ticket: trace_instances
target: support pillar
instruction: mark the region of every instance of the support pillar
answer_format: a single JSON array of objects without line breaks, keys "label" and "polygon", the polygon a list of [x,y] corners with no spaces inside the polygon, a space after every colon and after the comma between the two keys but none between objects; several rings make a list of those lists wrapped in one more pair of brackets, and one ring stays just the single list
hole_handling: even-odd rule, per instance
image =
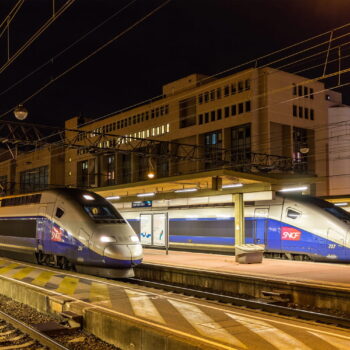
[{"label": "support pillar", "polygon": [[233,201],[235,204],[234,210],[235,218],[235,226],[234,230],[235,234],[235,245],[240,245],[245,243],[245,231],[244,212],[244,208],[243,193],[237,193],[232,195],[233,197]]}]

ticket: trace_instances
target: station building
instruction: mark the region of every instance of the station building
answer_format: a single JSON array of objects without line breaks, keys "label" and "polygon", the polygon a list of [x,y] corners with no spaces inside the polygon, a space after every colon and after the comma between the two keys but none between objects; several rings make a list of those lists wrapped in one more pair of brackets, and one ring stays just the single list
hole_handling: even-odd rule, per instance
[{"label": "station building", "polygon": [[[268,155],[293,158],[294,167],[290,173],[315,174],[318,178],[314,195],[328,195],[327,166],[328,152],[327,143],[328,107],[341,103],[341,94],[326,90],[323,83],[297,75],[270,68],[247,69],[225,77],[216,79],[197,74],[193,74],[163,86],[162,96],[156,99],[98,121],[91,121],[77,117],[67,120],[66,125],[66,138],[82,145],[96,144],[105,152],[89,152],[87,147],[83,149],[67,149],[65,155],[65,186],[106,187],[146,180],[148,171],[154,170],[158,179],[220,168],[224,156],[221,149],[230,149],[230,160],[235,164],[241,165],[241,171],[265,171],[274,172],[274,168],[249,169],[253,156]],[[127,143],[133,143],[132,138],[153,139],[200,146],[201,152],[210,153],[214,161],[209,162],[197,161],[179,161],[165,158],[152,159],[136,152],[112,152],[116,142],[126,142],[125,146],[119,145],[120,150],[128,149]],[[130,137],[129,141],[116,138],[102,138],[100,134],[119,135]]]}]

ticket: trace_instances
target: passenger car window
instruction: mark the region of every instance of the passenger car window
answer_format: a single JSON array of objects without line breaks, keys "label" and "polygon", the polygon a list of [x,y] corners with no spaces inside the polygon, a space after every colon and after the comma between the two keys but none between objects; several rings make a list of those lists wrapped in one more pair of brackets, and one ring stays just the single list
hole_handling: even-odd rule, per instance
[{"label": "passenger car window", "polygon": [[64,212],[62,209],[58,208],[57,207],[55,215],[57,218],[61,218],[63,216]]},{"label": "passenger car window", "polygon": [[296,211],[292,209],[288,209],[287,212],[287,217],[293,219],[298,219],[296,218],[300,217],[301,213]]}]

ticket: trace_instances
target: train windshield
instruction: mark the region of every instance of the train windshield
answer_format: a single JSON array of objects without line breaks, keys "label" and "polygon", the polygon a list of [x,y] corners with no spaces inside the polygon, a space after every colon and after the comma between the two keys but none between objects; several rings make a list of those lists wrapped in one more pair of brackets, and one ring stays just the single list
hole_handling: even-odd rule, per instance
[{"label": "train windshield", "polygon": [[96,206],[90,206],[84,205],[84,209],[91,218],[95,220],[112,219],[122,219],[118,212],[107,206],[100,205]]},{"label": "train windshield", "polygon": [[339,219],[348,223],[350,223],[350,213],[346,211],[339,207],[338,207],[331,203],[327,201],[317,198],[310,196],[303,196],[300,198],[305,201],[313,204],[321,208],[325,211],[338,218]]}]

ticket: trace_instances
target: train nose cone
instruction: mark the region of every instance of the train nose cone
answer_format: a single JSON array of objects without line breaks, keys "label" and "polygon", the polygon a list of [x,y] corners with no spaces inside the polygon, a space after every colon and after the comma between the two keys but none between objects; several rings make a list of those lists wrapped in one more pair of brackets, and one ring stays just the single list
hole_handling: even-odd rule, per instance
[{"label": "train nose cone", "polygon": [[142,244],[127,245],[113,244],[109,244],[104,250],[104,256],[112,259],[123,260],[128,260],[132,263],[140,263],[143,257],[142,250]]}]

